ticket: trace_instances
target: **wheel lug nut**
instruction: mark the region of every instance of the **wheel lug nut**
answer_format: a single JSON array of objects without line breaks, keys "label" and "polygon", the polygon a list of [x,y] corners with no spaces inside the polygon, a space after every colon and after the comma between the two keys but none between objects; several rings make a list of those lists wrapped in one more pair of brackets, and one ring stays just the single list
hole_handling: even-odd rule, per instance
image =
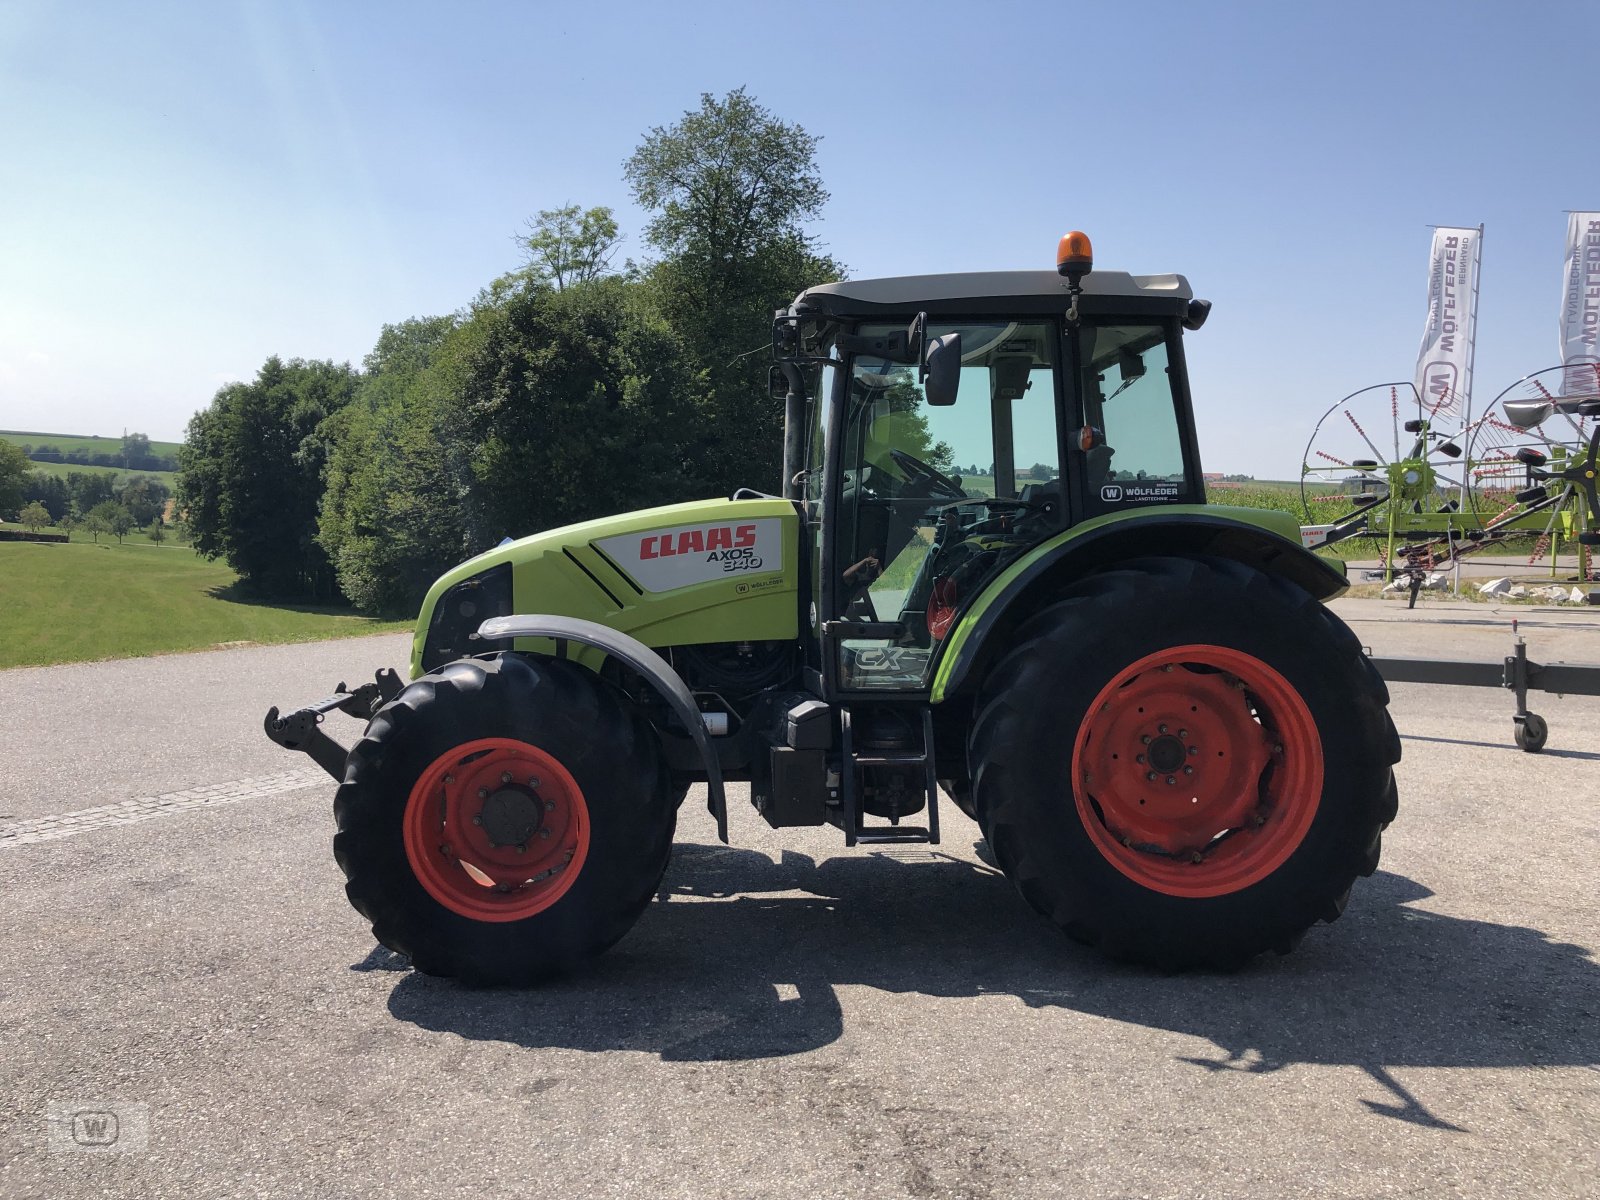
[{"label": "wheel lug nut", "polygon": [[455,783],[455,777],[450,774],[446,774],[443,780],[444,784],[449,785]]},{"label": "wheel lug nut", "polygon": [[1140,740],[1142,745],[1149,745],[1151,742],[1151,737],[1147,735],[1142,735]]},{"label": "wheel lug nut", "polygon": [[547,799],[544,803],[545,811],[554,811],[556,806],[554,800]]},{"label": "wheel lug nut", "polygon": [[475,814],[472,818],[472,824],[475,826],[481,826],[483,823],[483,818],[481,814]]},{"label": "wheel lug nut", "polygon": [[478,791],[478,798],[483,799],[487,799],[489,795],[487,788],[480,788]]},{"label": "wheel lug nut", "polygon": [[1142,753],[1136,756],[1135,763],[1143,764],[1145,761],[1145,757]]},{"label": "wheel lug nut", "polygon": [[1181,739],[1186,739],[1189,735],[1189,731],[1186,729],[1179,729],[1177,736]]},{"label": "wheel lug nut", "polygon": [[537,788],[540,784],[540,779],[536,776],[530,776],[528,782],[528,786],[532,788]]},{"label": "wheel lug nut", "polygon": [[1168,731],[1168,728],[1166,724],[1158,724],[1158,733],[1165,735]]},{"label": "wheel lug nut", "polygon": [[1170,786],[1175,785],[1176,781],[1175,777],[1170,775],[1166,777],[1166,783]]},{"label": "wheel lug nut", "polygon": [[1194,768],[1191,766],[1185,765],[1182,772],[1186,775],[1192,775],[1194,772]]},{"label": "wheel lug nut", "polygon": [[539,836],[543,839],[548,839],[551,835],[551,830],[547,827],[539,829]]},{"label": "wheel lug nut", "polygon": [[522,854],[526,852],[527,848],[525,843],[516,845],[514,848],[515,853]]},{"label": "wheel lug nut", "polygon": [[501,782],[505,784],[509,784],[513,781],[513,776],[511,772],[507,771],[502,773]]},{"label": "wheel lug nut", "polygon": [[1157,773],[1153,771],[1148,771],[1146,777],[1148,781],[1153,781],[1158,778]]},{"label": "wheel lug nut", "polygon": [[1197,755],[1198,751],[1198,747],[1194,746],[1189,746],[1187,749],[1187,754],[1191,756]]}]

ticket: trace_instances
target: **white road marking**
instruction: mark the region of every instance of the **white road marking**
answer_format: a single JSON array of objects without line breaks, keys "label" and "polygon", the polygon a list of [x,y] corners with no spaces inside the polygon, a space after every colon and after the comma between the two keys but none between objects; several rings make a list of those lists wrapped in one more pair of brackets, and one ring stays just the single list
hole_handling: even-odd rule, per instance
[{"label": "white road marking", "polygon": [[329,777],[320,769],[303,769],[266,776],[214,784],[55,815],[0,824],[0,849],[63,838],[106,827],[119,826],[301,789],[313,785],[330,783]]}]

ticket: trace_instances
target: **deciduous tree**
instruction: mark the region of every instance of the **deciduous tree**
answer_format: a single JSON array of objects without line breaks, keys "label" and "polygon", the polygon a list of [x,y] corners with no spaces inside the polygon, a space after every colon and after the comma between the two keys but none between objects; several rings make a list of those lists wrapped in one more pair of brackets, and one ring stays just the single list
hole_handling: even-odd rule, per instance
[{"label": "deciduous tree", "polygon": [[41,503],[35,501],[27,504],[21,510],[19,518],[20,523],[31,532],[37,532],[51,524],[50,514]]},{"label": "deciduous tree", "polygon": [[265,361],[254,382],[229,384],[218,391],[209,407],[190,420],[186,442],[180,449],[179,505],[192,532],[196,551],[208,558],[223,557],[239,574],[247,590],[266,597],[332,600],[338,596],[333,569],[317,538],[317,515],[324,488],[323,472],[329,446],[321,423],[350,403],[359,376],[348,364],[272,358]]},{"label": "deciduous tree", "polygon": [[19,445],[0,438],[0,516],[16,513],[23,503],[23,492],[32,464]]},{"label": "deciduous tree", "polygon": [[776,489],[781,465],[782,407],[768,400],[765,387],[772,310],[787,305],[805,287],[843,276],[843,268],[821,253],[806,225],[818,216],[827,197],[815,158],[818,140],[799,126],[780,120],[740,88],[719,99],[704,93],[700,105],[671,126],[653,128],[625,165],[624,173],[638,203],[652,214],[645,239],[660,255],[648,275],[659,309],[688,346],[706,381],[695,430],[695,460],[703,466],[711,490],[724,492],[743,483]]},{"label": "deciduous tree", "polygon": [[113,501],[106,500],[99,503],[86,513],[83,522],[84,528],[92,534],[94,542],[98,543],[99,534],[113,532],[118,515],[123,510]]},{"label": "deciduous tree", "polygon": [[557,289],[594,281],[607,271],[620,241],[618,226],[610,207],[596,207],[582,211],[577,204],[540,212],[536,219],[528,223],[529,232],[517,238],[527,254],[527,270],[535,280],[548,283]]}]

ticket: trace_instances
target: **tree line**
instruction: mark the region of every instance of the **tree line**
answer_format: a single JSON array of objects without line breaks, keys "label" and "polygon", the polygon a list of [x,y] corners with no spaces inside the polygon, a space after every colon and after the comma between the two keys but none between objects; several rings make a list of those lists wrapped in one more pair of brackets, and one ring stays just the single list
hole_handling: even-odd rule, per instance
[{"label": "tree line", "polygon": [[817,138],[775,116],[740,88],[720,98],[707,94],[674,125],[652,128],[623,166],[623,177],[649,220],[641,234],[649,259],[615,264],[622,236],[611,209],[573,205],[539,212],[517,238],[525,260],[452,314],[413,317],[385,326],[361,366],[273,356],[251,381],[227,385],[193,418],[179,456],[177,505],[199,554],[228,560],[247,589],[265,597],[349,601],[368,612],[410,614],[441,571],[505,538],[631,509],[730,492],[741,485],[776,491],[781,464],[782,411],[765,390],[771,314],[806,287],[844,275],[807,230],[827,199],[816,161]]},{"label": "tree line", "polygon": [[117,453],[93,452],[74,447],[64,448],[51,444],[34,445],[30,443],[21,443],[21,450],[31,461],[69,465],[107,467],[136,472],[172,472],[177,470],[177,457],[169,455],[160,455],[153,452],[149,437],[141,432],[123,435],[121,451]]}]

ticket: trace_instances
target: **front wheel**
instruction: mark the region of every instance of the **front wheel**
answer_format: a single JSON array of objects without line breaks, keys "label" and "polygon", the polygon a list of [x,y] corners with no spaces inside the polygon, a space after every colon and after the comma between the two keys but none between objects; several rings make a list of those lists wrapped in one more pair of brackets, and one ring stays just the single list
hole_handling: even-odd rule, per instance
[{"label": "front wheel", "polygon": [[418,970],[481,984],[528,984],[553,976],[603,952],[628,930],[652,897],[668,862],[677,809],[653,731],[616,688],[575,664],[509,655],[453,662],[411,684],[374,717],[349,759],[335,802],[335,857],[347,877],[347,896],[385,946],[410,956]]},{"label": "front wheel", "polygon": [[1355,878],[1376,869],[1382,831],[1396,811],[1391,764],[1399,759],[1399,741],[1386,712],[1387,692],[1350,631],[1320,603],[1294,585],[1224,559],[1151,558],[1089,577],[1023,625],[1014,648],[985,679],[970,747],[977,812],[999,862],[1029,902],[1072,935],[1112,956],[1167,967],[1237,966],[1265,949],[1288,950],[1310,924],[1339,916]]}]

